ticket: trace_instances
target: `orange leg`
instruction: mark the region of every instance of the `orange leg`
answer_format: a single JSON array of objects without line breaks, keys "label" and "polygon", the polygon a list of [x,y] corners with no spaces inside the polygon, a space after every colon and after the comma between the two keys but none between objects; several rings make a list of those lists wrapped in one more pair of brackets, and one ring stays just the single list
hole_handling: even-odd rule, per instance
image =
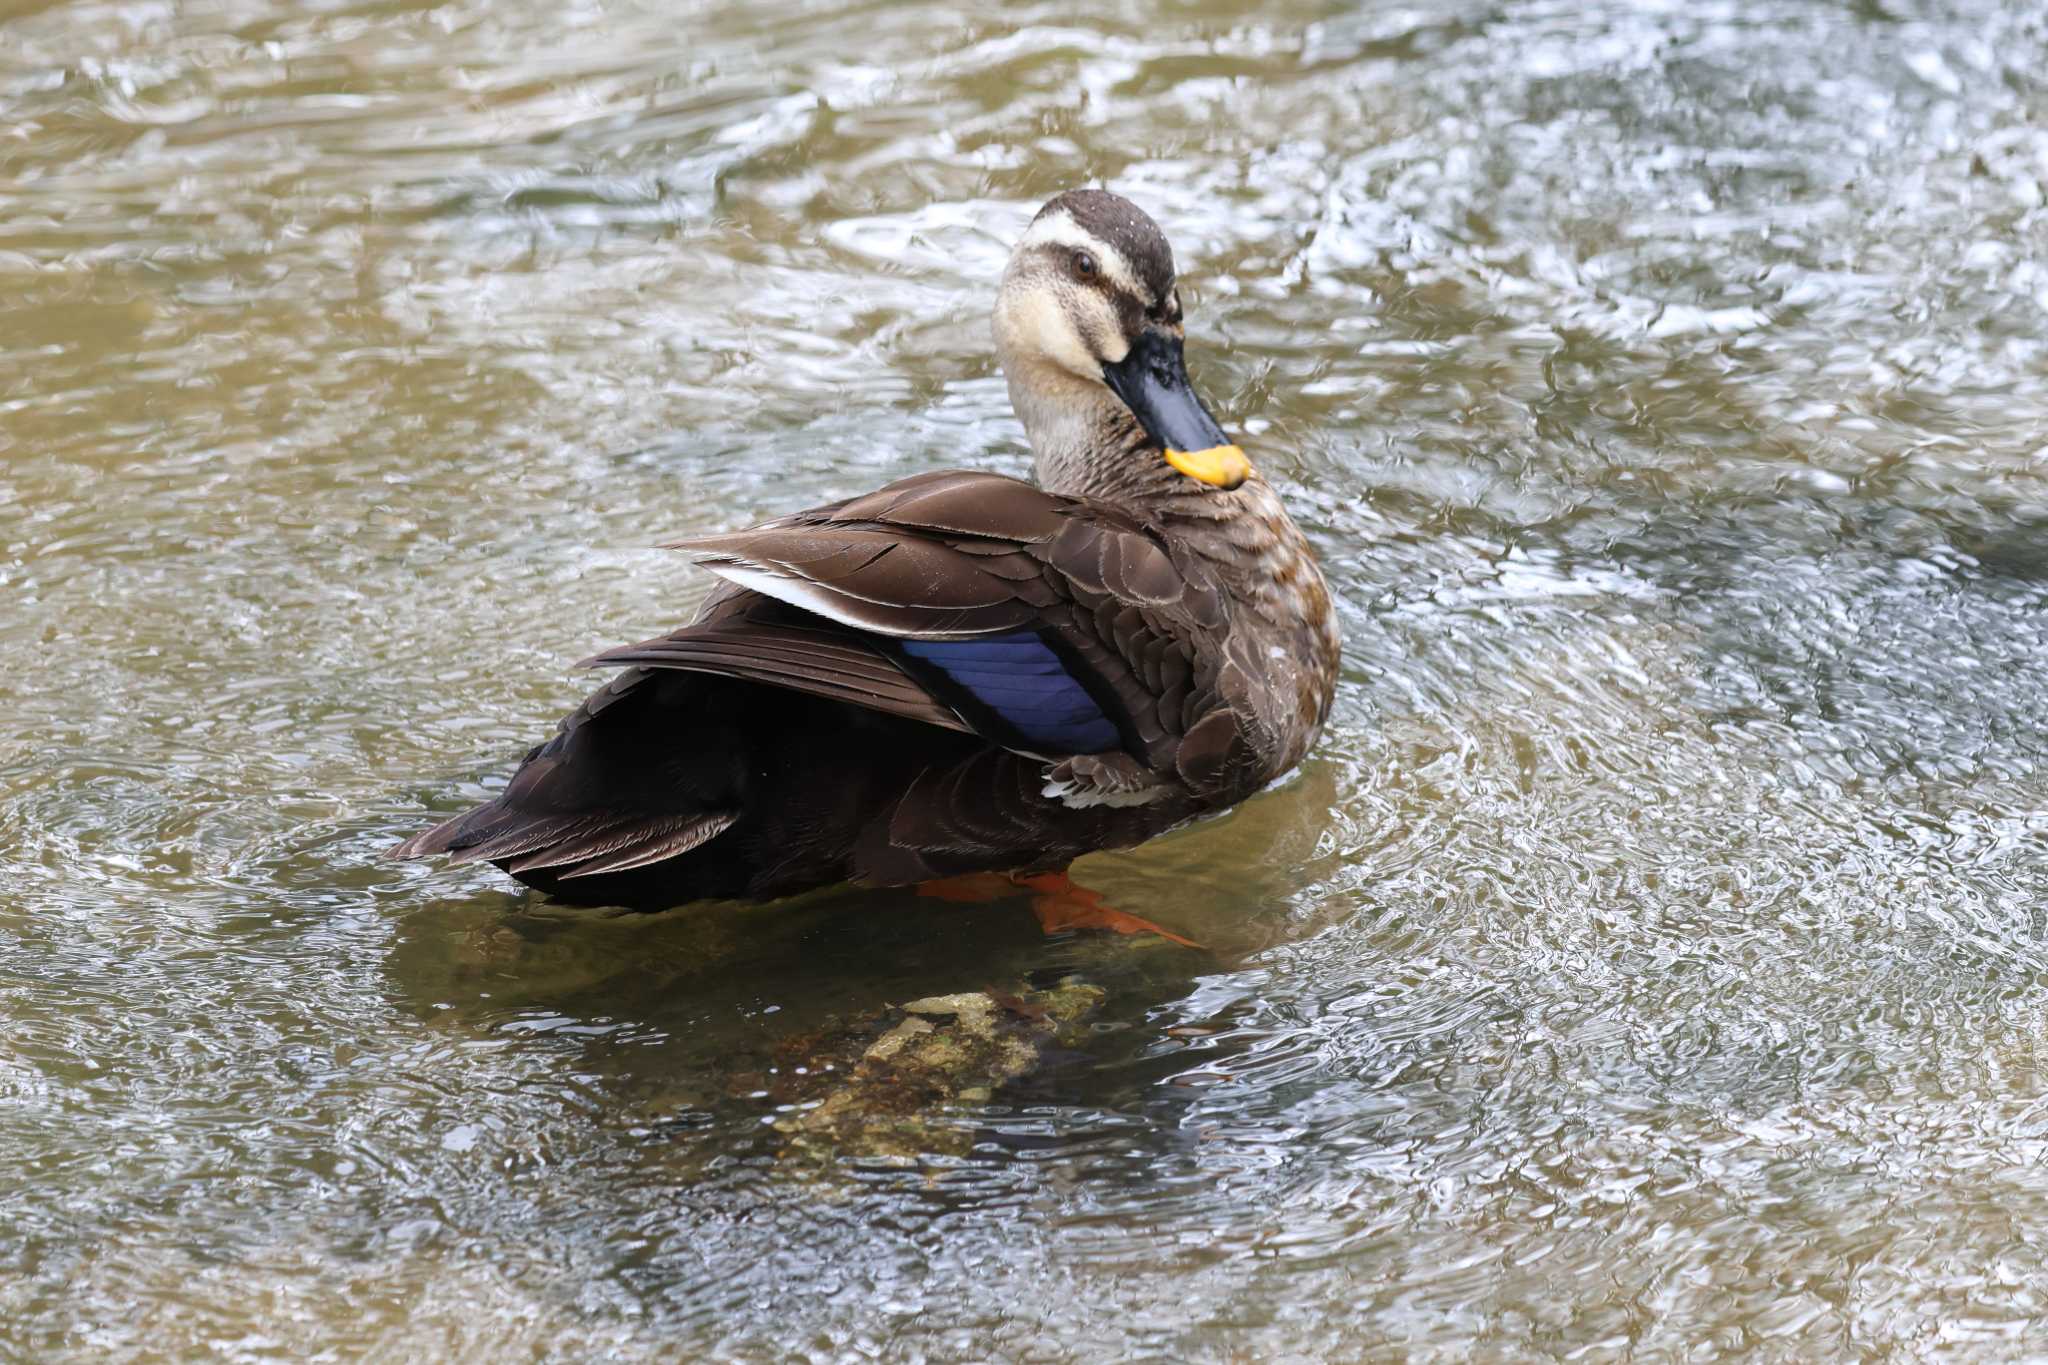
[{"label": "orange leg", "polygon": [[968,874],[918,883],[915,888],[919,896],[966,904],[988,903],[1014,894],[1018,887],[1006,874],[987,872]]},{"label": "orange leg", "polygon": [[1201,946],[1150,921],[1105,906],[1097,893],[1075,884],[1065,870],[1028,876],[1000,873],[979,873],[920,883],[916,889],[919,895],[960,903],[984,903],[1006,897],[1021,888],[1031,892],[1032,911],[1047,934],[1066,929],[1104,929],[1123,934],[1151,933],[1193,949]]}]

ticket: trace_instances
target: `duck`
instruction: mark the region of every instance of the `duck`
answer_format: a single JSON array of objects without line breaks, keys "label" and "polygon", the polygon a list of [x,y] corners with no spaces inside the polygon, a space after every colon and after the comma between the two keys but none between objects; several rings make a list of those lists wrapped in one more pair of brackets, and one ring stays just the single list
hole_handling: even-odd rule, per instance
[{"label": "duck", "polygon": [[702,900],[773,900],[844,882],[967,900],[1028,893],[1045,927],[1172,931],[1112,908],[1072,882],[1067,869],[1080,855],[1128,848],[1246,800],[1299,766],[1330,716],[1342,650],[1337,615],[1315,554],[1275,491],[1198,395],[1184,359],[1184,314],[1172,249],[1158,224],[1130,200],[1102,188],[1061,192],[1039,210],[1011,251],[993,304],[993,346],[1032,454],[1036,483],[993,472],[951,469],[915,474],[863,495],[736,530],[671,542],[719,580],[690,624],[582,661],[618,671],[529,752],[496,798],[401,842],[393,855],[488,863],[561,903],[657,910]]}]

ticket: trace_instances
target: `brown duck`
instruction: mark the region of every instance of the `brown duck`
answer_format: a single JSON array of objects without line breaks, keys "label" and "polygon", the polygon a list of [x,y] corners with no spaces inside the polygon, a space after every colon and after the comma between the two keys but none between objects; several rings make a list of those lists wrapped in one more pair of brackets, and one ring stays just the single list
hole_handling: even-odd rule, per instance
[{"label": "brown duck", "polygon": [[1157,225],[1131,202],[1102,190],[1075,190],[1047,203],[1011,254],[995,306],[993,339],[1043,487],[992,473],[945,471],[912,476],[864,496],[738,531],[675,542],[723,581],[687,627],[586,661],[623,669],[527,756],[498,799],[407,840],[393,854],[486,861],[563,901],[653,909],[704,898],[771,898],[848,880],[874,886],[930,884],[936,895],[1028,885],[1046,923],[1153,927],[1104,909],[1063,877],[1075,856],[1134,844],[1254,794],[1300,762],[1330,710],[1341,648],[1336,618],[1314,555],[1276,496],[1191,388],[1171,249]]}]

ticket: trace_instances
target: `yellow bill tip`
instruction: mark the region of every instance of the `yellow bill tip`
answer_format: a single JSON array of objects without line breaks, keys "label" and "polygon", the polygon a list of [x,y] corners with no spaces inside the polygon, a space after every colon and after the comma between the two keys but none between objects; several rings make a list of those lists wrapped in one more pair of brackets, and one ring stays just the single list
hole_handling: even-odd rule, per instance
[{"label": "yellow bill tip", "polygon": [[1180,473],[1204,483],[1226,490],[1233,489],[1242,484],[1252,473],[1252,466],[1240,447],[1231,444],[1190,452],[1169,449],[1164,452],[1166,460]]}]

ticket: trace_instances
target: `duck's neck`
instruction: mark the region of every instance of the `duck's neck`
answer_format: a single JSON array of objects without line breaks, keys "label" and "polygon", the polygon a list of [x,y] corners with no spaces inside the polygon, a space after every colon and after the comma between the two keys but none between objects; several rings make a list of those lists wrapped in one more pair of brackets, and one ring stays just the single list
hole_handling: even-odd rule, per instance
[{"label": "duck's neck", "polygon": [[1175,470],[1145,433],[1127,407],[1103,386],[1085,383],[1064,374],[1034,375],[1028,383],[1011,378],[1010,394],[1032,449],[1039,484],[1052,493],[1100,499],[1138,512],[1189,505],[1190,500],[1216,496],[1216,491]]}]

